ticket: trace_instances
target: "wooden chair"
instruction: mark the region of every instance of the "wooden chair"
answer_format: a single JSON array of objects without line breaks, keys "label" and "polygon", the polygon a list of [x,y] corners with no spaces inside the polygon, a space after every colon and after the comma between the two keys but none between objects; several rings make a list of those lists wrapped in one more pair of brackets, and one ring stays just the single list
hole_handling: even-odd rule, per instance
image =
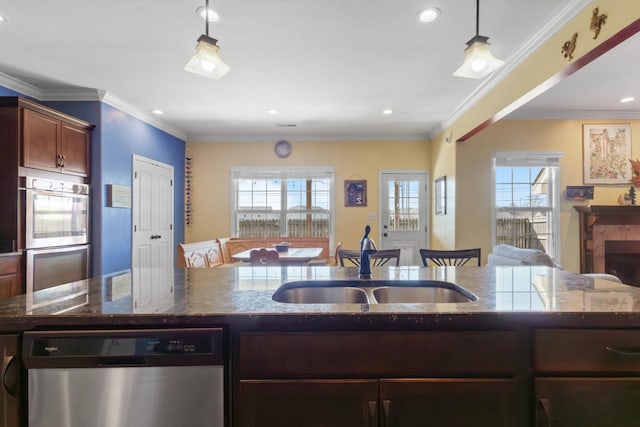
[{"label": "wooden chair", "polygon": [[389,262],[395,260],[395,266],[399,266],[401,248],[395,249],[388,249],[380,250],[370,255],[371,266],[375,266],[378,267],[383,266]]},{"label": "wooden chair", "polygon": [[279,255],[276,250],[271,250],[262,248],[264,249],[258,249],[250,251],[250,259],[251,265],[258,266],[275,266],[280,265]]},{"label": "wooden chair", "polygon": [[481,248],[472,248],[474,249],[450,250],[441,250],[419,249],[422,260],[424,266],[429,266],[428,260],[436,266],[464,266],[471,260],[475,258],[477,259],[477,266],[480,266],[481,254]]},{"label": "wooden chair", "polygon": [[345,265],[344,261],[346,260],[355,266],[360,267],[360,250],[342,249],[342,244],[338,243],[336,251],[337,259],[339,262],[340,266],[344,267]]},{"label": "wooden chair", "polygon": [[[390,261],[395,260],[395,265],[398,266],[400,258],[400,248],[396,249],[380,250],[370,255],[370,259],[371,265],[376,267],[383,266]],[[338,243],[337,255],[339,259],[340,265],[344,267],[344,261],[346,260],[359,267],[360,265],[360,250],[341,249],[341,243]]]}]

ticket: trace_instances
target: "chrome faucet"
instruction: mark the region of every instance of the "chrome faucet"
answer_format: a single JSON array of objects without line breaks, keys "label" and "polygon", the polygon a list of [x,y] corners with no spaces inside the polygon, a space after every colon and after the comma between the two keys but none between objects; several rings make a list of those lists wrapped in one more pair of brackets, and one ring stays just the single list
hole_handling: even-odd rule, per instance
[{"label": "chrome faucet", "polygon": [[370,255],[378,251],[373,240],[368,237],[371,229],[368,224],[365,228],[365,232],[360,242],[360,265],[359,278],[364,279],[371,279]]}]

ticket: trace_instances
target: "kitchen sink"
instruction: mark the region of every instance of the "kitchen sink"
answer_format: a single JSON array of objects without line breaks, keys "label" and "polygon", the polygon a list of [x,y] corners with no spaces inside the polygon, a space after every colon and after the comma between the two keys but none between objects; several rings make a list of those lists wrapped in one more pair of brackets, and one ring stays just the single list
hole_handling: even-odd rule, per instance
[{"label": "kitchen sink", "polygon": [[279,290],[271,297],[274,301],[286,303],[307,304],[346,304],[351,303],[360,304],[369,302],[368,296],[364,290],[359,288],[346,286],[329,287],[323,286],[315,286],[313,287],[297,287]]},{"label": "kitchen sink", "polygon": [[378,288],[372,290],[373,297],[377,303],[439,303],[460,303],[474,301],[478,299],[473,294],[466,292],[460,288],[456,289],[435,286],[415,287],[410,287],[404,286],[398,287],[386,286]]},{"label": "kitchen sink", "polygon": [[274,301],[283,303],[306,304],[394,304],[419,303],[462,303],[474,301],[478,299],[474,294],[459,286],[449,282],[432,280],[327,280],[325,281],[298,281],[286,283],[275,292],[272,297]]}]

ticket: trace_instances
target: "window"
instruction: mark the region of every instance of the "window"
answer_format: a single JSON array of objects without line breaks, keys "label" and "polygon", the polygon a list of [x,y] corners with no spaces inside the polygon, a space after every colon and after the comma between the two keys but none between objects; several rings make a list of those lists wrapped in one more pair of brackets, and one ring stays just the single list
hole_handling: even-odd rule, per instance
[{"label": "window", "polygon": [[531,248],[543,250],[558,262],[560,253],[558,236],[559,228],[559,163],[562,153],[501,152],[492,154],[493,166],[493,244],[506,244],[522,248]]},{"label": "window", "polygon": [[333,168],[293,168],[278,170],[266,170],[262,168],[236,168],[232,170],[235,199],[233,217],[233,234],[238,237],[330,237],[332,231],[333,203]]}]

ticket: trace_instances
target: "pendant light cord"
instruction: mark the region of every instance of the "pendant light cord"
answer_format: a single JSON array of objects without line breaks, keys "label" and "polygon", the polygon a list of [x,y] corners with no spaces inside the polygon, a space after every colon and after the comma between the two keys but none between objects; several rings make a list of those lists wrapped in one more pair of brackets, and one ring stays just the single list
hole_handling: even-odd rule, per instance
[{"label": "pendant light cord", "polygon": [[205,12],[205,22],[206,20],[205,34],[208,38],[209,36],[209,0],[206,0],[205,7],[206,7]]},{"label": "pendant light cord", "polygon": [[[480,35],[479,34],[479,4],[480,0],[476,0],[476,36]],[[207,1],[208,3],[208,0]]]}]

